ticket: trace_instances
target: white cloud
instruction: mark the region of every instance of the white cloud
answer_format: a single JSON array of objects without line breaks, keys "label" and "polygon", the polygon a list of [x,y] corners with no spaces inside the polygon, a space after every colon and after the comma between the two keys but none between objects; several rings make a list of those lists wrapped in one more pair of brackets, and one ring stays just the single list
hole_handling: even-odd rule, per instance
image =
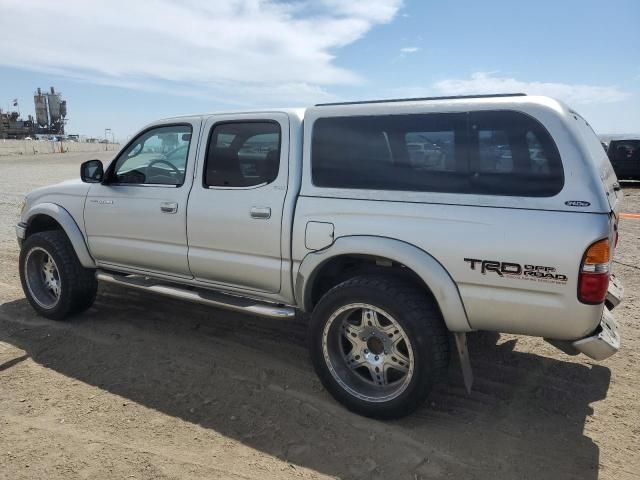
[{"label": "white cloud", "polygon": [[419,51],[421,49],[418,47],[404,47],[399,50],[403,53],[415,53]]},{"label": "white cloud", "polygon": [[361,79],[353,72],[335,65],[333,51],[362,37],[375,25],[391,21],[400,8],[402,0],[296,0],[288,2],[273,0],[232,0],[218,1],[196,0],[116,0],[108,1],[66,0],[63,4],[46,0],[0,0],[0,33],[0,64],[55,73],[101,83],[159,90],[176,88],[186,94],[226,95],[230,91],[245,92],[248,104],[268,93],[275,102],[286,98],[290,103],[327,98],[326,87],[337,84],[357,84]]},{"label": "white cloud", "polygon": [[533,81],[527,82],[504,76],[499,76],[494,72],[475,72],[467,79],[448,79],[437,82],[429,89],[431,94],[444,95],[460,95],[502,93],[525,93],[533,95],[546,95],[566,102],[571,105],[580,104],[584,105],[591,104],[612,103],[628,99],[631,95],[615,86],[602,86]]}]

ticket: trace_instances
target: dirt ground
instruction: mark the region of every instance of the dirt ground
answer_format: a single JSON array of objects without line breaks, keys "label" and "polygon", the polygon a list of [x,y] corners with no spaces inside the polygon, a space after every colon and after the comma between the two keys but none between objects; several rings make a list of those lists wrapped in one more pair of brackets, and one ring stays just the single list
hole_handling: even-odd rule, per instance
[{"label": "dirt ground", "polygon": [[[614,269],[626,287],[626,301],[615,310],[624,337],[621,353],[599,364],[583,356],[569,357],[539,339],[485,333],[471,334],[470,346],[476,384],[471,396],[467,396],[454,361],[448,379],[416,414],[395,422],[372,421],[347,412],[324,391],[313,372],[306,352],[304,320],[267,320],[189,304],[121,288],[101,286],[93,309],[67,323],[57,323],[37,317],[24,298],[17,275],[18,249],[13,228],[22,194],[40,185],[78,176],[78,165],[89,154],[68,154],[39,157],[0,158],[0,479],[134,478],[143,479],[231,478],[246,479],[332,478],[455,479],[625,479],[640,478],[640,219],[621,219],[621,241]],[[625,211],[640,213],[640,185],[625,185]]]}]

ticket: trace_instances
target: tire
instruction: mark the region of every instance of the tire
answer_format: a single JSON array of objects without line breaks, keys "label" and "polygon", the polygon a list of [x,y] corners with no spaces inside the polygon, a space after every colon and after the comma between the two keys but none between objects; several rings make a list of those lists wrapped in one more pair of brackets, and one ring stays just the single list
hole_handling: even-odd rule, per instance
[{"label": "tire", "polygon": [[312,313],[309,341],[312,363],[323,385],[336,399],[350,410],[364,416],[383,419],[399,418],[412,412],[426,400],[432,388],[446,373],[449,361],[449,334],[437,305],[427,292],[408,282],[394,277],[368,275],[352,278],[334,287],[323,296]]},{"label": "tire", "polygon": [[27,299],[32,306],[40,315],[53,320],[62,320],[88,309],[94,302],[97,290],[97,283],[94,270],[82,267],[72,246],[65,233],[58,230],[41,232],[30,235],[24,242],[21,249],[19,260],[20,277],[23,290]]}]

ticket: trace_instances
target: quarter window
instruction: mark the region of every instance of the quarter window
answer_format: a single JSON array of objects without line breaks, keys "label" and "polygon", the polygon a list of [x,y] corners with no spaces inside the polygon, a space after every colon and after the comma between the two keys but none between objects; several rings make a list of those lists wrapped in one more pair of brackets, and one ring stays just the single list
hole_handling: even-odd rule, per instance
[{"label": "quarter window", "polygon": [[243,122],[223,123],[215,125],[210,136],[207,152],[204,181],[204,186],[225,187],[247,187],[270,183],[275,180],[279,171],[281,135],[279,123],[273,122],[256,122]]},{"label": "quarter window", "polygon": [[190,125],[176,125],[150,129],[142,134],[121,153],[115,164],[111,182],[121,184],[147,184],[180,186],[184,183],[185,172],[188,155],[192,129]]}]

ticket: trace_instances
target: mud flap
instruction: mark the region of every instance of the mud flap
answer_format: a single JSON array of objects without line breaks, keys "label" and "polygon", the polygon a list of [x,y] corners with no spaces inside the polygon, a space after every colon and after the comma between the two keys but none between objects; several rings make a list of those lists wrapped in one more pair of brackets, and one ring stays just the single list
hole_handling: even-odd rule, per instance
[{"label": "mud flap", "polygon": [[467,345],[466,332],[454,332],[454,336],[455,340],[465,387],[468,394],[472,393],[471,392],[473,381],[473,377]]}]

